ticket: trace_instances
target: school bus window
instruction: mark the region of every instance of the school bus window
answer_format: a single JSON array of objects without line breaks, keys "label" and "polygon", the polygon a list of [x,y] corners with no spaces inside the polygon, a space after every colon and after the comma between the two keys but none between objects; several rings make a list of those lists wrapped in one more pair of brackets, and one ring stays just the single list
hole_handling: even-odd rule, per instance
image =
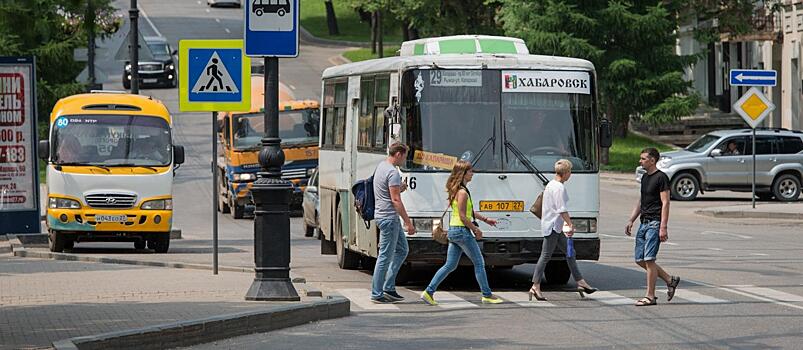
[{"label": "school bus window", "polygon": [[358,147],[371,147],[372,143],[373,115],[373,109],[374,82],[371,80],[361,80],[360,99],[360,110],[358,118]]}]

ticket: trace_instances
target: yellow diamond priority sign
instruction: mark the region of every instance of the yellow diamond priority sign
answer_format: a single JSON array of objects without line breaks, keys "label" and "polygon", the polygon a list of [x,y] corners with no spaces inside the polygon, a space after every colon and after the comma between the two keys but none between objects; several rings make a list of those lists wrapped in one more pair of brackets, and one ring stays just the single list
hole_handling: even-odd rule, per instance
[{"label": "yellow diamond priority sign", "polygon": [[775,109],[775,105],[765,97],[762,92],[754,87],[752,87],[737,101],[733,105],[734,110],[740,115],[751,128],[756,128],[763,120],[767,115]]}]

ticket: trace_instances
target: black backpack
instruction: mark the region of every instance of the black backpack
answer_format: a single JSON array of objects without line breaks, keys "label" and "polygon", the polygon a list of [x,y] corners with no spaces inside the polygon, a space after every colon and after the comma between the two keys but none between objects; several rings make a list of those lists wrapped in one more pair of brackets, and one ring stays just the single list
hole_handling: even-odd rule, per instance
[{"label": "black backpack", "polygon": [[370,221],[374,219],[375,203],[373,184],[374,176],[372,175],[366,179],[357,181],[352,187],[351,191],[355,199],[355,209],[360,217],[361,217],[367,230],[370,226]]}]

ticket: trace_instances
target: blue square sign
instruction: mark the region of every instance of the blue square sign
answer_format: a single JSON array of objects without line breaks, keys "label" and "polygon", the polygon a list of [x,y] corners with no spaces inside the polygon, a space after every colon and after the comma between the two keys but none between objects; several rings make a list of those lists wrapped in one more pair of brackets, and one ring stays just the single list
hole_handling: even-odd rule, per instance
[{"label": "blue square sign", "polygon": [[252,57],[298,57],[298,36],[299,0],[245,0],[244,29],[245,54]]},{"label": "blue square sign", "polygon": [[242,100],[242,86],[241,75],[242,67],[242,51],[238,49],[189,49],[188,61],[189,95],[189,102],[234,102]]}]

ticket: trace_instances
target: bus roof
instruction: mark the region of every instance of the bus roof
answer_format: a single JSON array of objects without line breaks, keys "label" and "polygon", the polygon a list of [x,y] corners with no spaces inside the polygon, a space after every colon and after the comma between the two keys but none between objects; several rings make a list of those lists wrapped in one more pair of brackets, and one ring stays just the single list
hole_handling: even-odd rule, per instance
[{"label": "bus roof", "polygon": [[65,115],[92,114],[115,115],[142,115],[159,117],[171,124],[171,119],[169,111],[160,101],[148,96],[124,93],[105,92],[78,94],[60,99],[55,105],[50,116],[50,123],[54,122],[57,117]]},{"label": "bus roof", "polygon": [[322,79],[368,73],[374,73],[403,70],[420,67],[454,69],[535,69],[558,70],[581,70],[594,71],[594,66],[590,61],[574,58],[524,54],[498,54],[479,53],[475,54],[452,54],[405,56],[397,56],[351,63],[328,68],[323,72]]}]

